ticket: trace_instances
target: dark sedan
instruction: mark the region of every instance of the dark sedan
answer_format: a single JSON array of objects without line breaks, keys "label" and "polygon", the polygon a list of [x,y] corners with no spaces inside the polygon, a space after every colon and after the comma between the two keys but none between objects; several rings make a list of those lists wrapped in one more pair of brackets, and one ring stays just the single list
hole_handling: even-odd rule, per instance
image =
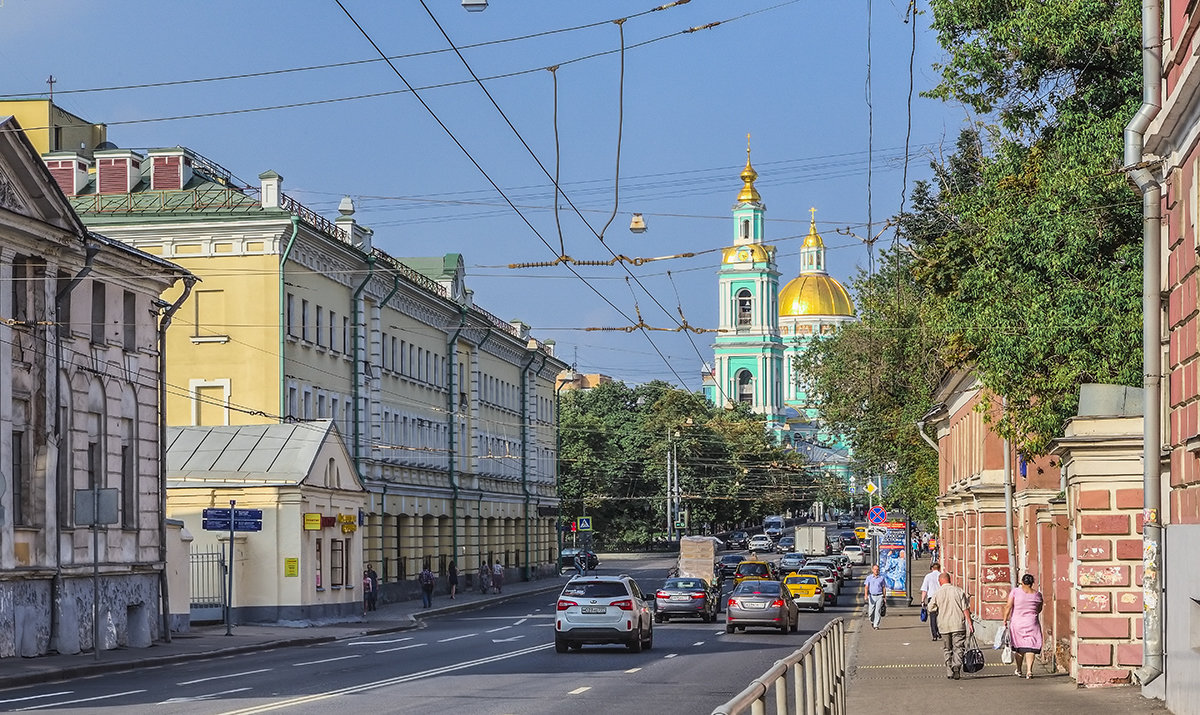
[{"label": "dark sedan", "polygon": [[716,586],[701,578],[680,577],[668,579],[655,593],[655,623],[661,623],[673,617],[699,617],[705,624],[714,621],[719,608],[720,595]]},{"label": "dark sedan", "polygon": [[739,530],[731,532],[726,540],[726,548],[731,549],[739,549],[744,550],[748,549],[749,543],[749,533]]},{"label": "dark sedan", "polygon": [[560,571],[576,570],[575,556],[580,553],[584,554],[587,562],[586,567],[587,570],[593,570],[597,568],[599,564],[598,556],[593,552],[573,547],[563,549],[560,555],[559,563]]}]

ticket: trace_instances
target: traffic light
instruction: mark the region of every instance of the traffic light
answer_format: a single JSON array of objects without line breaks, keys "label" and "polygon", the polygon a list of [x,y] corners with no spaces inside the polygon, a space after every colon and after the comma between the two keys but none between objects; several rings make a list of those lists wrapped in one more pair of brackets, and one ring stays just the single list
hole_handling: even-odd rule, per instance
[{"label": "traffic light", "polygon": [[577,532],[577,522],[575,521],[571,521],[570,524],[570,531],[573,533]]}]

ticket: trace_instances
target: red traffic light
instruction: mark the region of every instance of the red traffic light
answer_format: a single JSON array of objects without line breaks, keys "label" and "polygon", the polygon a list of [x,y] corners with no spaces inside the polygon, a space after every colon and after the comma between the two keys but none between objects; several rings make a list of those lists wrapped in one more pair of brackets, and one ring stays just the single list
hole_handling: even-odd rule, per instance
[{"label": "red traffic light", "polygon": [[577,522],[573,521],[571,522],[570,523],[570,529],[573,533],[577,531]]}]

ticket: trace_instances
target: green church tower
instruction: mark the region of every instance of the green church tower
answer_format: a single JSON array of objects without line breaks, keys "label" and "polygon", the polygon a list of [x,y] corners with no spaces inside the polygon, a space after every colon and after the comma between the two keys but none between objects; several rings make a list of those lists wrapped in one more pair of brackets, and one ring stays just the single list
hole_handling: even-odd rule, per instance
[{"label": "green church tower", "polygon": [[764,216],[766,208],[754,184],[758,174],[751,165],[749,145],[746,165],[740,176],[744,183],[733,207],[734,244],[723,251],[719,277],[719,332],[714,344],[714,365],[706,380],[705,393],[714,404],[723,405],[739,402],[748,404],[754,412],[763,416],[769,429],[780,435],[784,428],[783,416],[784,348],[779,329],[779,274],[775,261],[775,247],[764,243]]}]

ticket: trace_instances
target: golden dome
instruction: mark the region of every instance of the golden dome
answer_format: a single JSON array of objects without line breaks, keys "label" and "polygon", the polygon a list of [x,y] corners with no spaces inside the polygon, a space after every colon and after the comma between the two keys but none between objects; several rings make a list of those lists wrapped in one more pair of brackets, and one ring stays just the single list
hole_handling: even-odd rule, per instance
[{"label": "golden dome", "polygon": [[752,166],[750,158],[749,133],[747,136],[747,163],[740,176],[744,184],[737,198],[737,203],[746,203],[750,202],[761,203],[761,197],[754,185],[754,181],[757,179],[758,175]]},{"label": "golden dome", "polygon": [[746,244],[729,247],[723,250],[722,264],[740,263],[751,261],[758,263],[764,263],[772,260],[772,247],[761,244]]},{"label": "golden dome", "polygon": [[835,279],[824,273],[806,273],[792,280],[780,291],[779,299],[781,316],[810,316],[821,315],[854,316],[854,307],[847,290]]},{"label": "golden dome", "polygon": [[815,225],[815,209],[812,209],[814,216],[810,223],[810,230],[803,243],[802,248],[824,248],[823,240],[817,232]]}]

